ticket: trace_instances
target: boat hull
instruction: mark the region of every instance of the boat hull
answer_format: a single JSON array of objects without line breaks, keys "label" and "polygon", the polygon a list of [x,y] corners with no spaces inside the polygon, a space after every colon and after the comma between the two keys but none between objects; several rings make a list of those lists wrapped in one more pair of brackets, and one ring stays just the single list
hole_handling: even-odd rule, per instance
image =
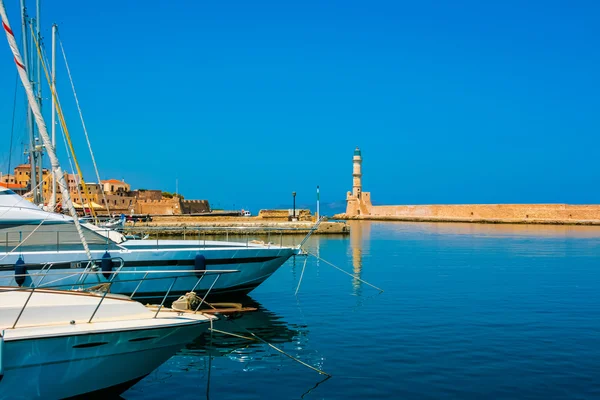
[{"label": "boat hull", "polygon": [[[159,246],[155,249],[136,246],[128,249],[114,250],[109,251],[110,257],[123,259],[125,265],[121,270],[129,273],[108,275],[108,279],[101,275],[86,276],[83,281],[80,273],[84,271],[85,264],[78,264],[74,262],[87,259],[83,251],[55,252],[33,252],[21,254],[26,264],[38,264],[38,267],[28,267],[28,274],[38,274],[50,271],[54,274],[62,271],[62,275],[28,276],[23,286],[38,286],[68,289],[74,285],[83,284],[87,286],[102,283],[112,279],[111,292],[130,296],[135,292],[135,299],[141,301],[161,301],[168,291],[170,300],[194,289],[198,294],[203,295],[210,289],[211,295],[224,295],[247,294],[269,277],[292,256],[298,253],[298,249],[282,247],[247,247],[216,248],[208,249]],[[0,286],[15,286],[13,263],[17,260],[18,255],[12,253],[2,261],[0,268]],[[201,274],[195,273],[195,259],[198,254],[205,256],[205,270],[236,270],[240,272],[217,275],[207,274],[200,280]],[[191,271],[184,272],[144,275],[149,271]],[[100,259],[104,254],[104,250],[94,250],[91,257]],[[52,263],[51,268],[42,268],[47,263]],[[144,281],[137,285],[145,277]]]},{"label": "boat hull", "polygon": [[9,331],[7,331],[3,352],[4,375],[0,381],[0,399],[65,398],[109,390],[113,393],[125,391],[137,381],[146,376],[188,343],[208,329],[208,323],[117,332],[95,333],[58,337],[17,339],[11,340]]}]

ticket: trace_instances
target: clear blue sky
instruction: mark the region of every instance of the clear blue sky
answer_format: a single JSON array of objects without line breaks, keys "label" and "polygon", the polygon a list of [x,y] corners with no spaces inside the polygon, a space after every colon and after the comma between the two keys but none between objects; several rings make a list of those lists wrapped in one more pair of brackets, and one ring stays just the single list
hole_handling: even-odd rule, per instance
[{"label": "clear blue sky", "polygon": [[[224,2],[172,1],[46,1],[42,2],[43,34],[50,50],[50,22],[58,22],[103,178],[123,178],[135,187],[175,190],[175,177],[179,179],[179,190],[188,198],[208,198],[214,206],[258,209],[290,204],[292,190],[296,190],[298,205],[313,204],[315,185],[321,185],[323,202],[342,202],[351,186],[351,156],[357,144],[363,151],[364,191],[370,191],[375,204],[543,202],[600,203],[599,173],[600,83],[600,3],[592,1],[344,1],[230,1]],[[0,45],[0,87],[0,127],[4,143],[0,165],[7,165],[15,71],[7,44]],[[59,91],[88,181],[94,178],[64,69],[59,62]],[[13,157],[22,159],[18,145],[25,137],[23,99],[19,94]],[[7,5],[13,26],[18,32],[18,0],[9,0]]]}]

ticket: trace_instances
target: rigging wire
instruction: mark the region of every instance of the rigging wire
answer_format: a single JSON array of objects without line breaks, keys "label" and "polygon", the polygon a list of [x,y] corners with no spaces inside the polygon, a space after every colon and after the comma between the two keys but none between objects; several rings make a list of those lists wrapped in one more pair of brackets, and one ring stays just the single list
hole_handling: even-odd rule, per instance
[{"label": "rigging wire", "polygon": [[69,66],[66,55],[60,35],[57,30],[58,35],[58,39],[68,75],[77,107],[80,118],[90,153],[92,162],[95,170],[96,175],[101,192],[106,208],[108,214],[110,214],[109,206],[100,177],[94,154],[92,148],[91,144],[83,116],[80,106]]},{"label": "rigging wire", "polygon": [[[70,148],[73,155],[73,159],[78,173],[80,177],[83,193],[87,200],[90,211],[95,221],[97,222],[97,219],[94,208],[91,203],[92,203],[89,197],[87,196],[88,194],[87,188],[78,162],[75,154],[73,146],[63,113],[62,109],[58,103],[56,96],[56,90],[51,88],[53,99],[57,108],[57,112],[60,121],[63,126],[66,138]],[[40,46],[36,38],[33,37],[41,63],[42,67],[43,67],[47,82],[51,86],[51,82],[45,62],[44,62]],[[31,27],[32,31],[33,34],[33,27]],[[83,206],[85,210],[85,205],[83,205]]]},{"label": "rigging wire", "polygon": [[[77,197],[82,206],[82,212],[86,218],[88,214],[84,206],[85,202],[82,195],[79,184],[79,179],[83,179],[75,173],[75,169],[73,165],[73,161],[71,156],[71,152],[68,146],[64,128],[61,124],[58,124],[60,128],[69,164],[71,173],[72,176],[76,178],[75,185],[77,193]],[[60,108],[61,107],[58,93],[55,89],[56,102]],[[42,48],[45,64],[49,64],[47,56],[43,48]]]},{"label": "rigging wire", "polygon": [[[14,134],[15,119],[16,109],[17,92],[18,86],[18,81],[19,77],[17,71],[15,81],[15,86],[13,102],[13,110],[12,115],[11,132],[9,149],[8,168],[8,173],[10,176],[12,157],[13,140]],[[8,177],[7,179],[7,184],[10,183]]]},{"label": "rigging wire", "polygon": [[[16,110],[16,106],[18,87],[19,75],[16,71],[15,78],[15,86],[13,100],[13,110],[12,115],[11,130],[9,150],[8,163],[8,168],[7,170],[9,177],[11,173],[12,155],[14,133],[15,122]],[[7,184],[9,184],[11,179],[7,178]],[[19,42],[19,45],[22,45],[22,37]],[[12,176],[15,178],[15,184],[16,182],[16,177]]]},{"label": "rigging wire", "polygon": [[[59,124],[61,130],[63,141],[67,155],[68,161],[71,169],[71,173],[74,177],[78,178],[78,177],[75,173],[75,171],[73,165],[71,154],[69,150],[64,131],[63,127]],[[79,187],[79,182],[75,181],[76,190],[78,195],[78,198],[83,207],[84,202],[81,191]],[[83,211],[85,216],[87,216],[87,213],[84,206]]]}]

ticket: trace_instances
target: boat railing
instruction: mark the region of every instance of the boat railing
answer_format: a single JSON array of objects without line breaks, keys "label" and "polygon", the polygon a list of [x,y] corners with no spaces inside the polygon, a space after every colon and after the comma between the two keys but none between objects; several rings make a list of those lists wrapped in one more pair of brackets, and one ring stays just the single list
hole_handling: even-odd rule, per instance
[{"label": "boat railing", "polygon": [[[71,268],[82,268],[85,270],[80,274],[78,281],[76,285],[84,283],[87,276],[86,272],[100,269],[103,262],[109,262],[112,269],[116,268],[115,273],[119,272],[126,265],[122,257],[106,257],[102,258],[90,259],[74,261],[62,261],[48,262],[43,264],[37,263],[25,263],[21,265],[27,270],[31,267],[37,268],[41,265],[40,273],[44,274],[38,283],[37,281],[37,286],[42,286],[42,284],[47,275],[47,272],[51,270],[54,265],[69,263]],[[70,272],[69,276],[73,276],[74,274]]]},{"label": "boat railing", "polygon": [[[189,273],[193,273],[199,275],[198,279],[190,292],[194,292],[204,277],[208,275],[214,275],[215,278],[198,305],[193,312],[198,313],[203,304],[221,275],[226,274],[239,272],[239,270],[167,270],[163,271],[146,271],[142,278],[111,280],[102,283],[102,294],[87,323],[92,322],[113,284],[117,283],[138,282],[138,288],[141,283],[145,281],[160,280],[170,279],[172,281],[161,302],[158,306],[153,318],[157,318],[178,279],[182,275],[150,277],[148,275],[158,274]],[[11,328],[12,330],[16,327],[32,297],[34,293],[50,289],[57,290],[65,290],[65,288],[72,287],[72,283],[64,283],[49,286],[15,287],[4,287],[0,288],[0,293],[5,292],[23,291],[29,293]],[[26,276],[59,275],[67,274],[67,272],[53,271],[43,273],[23,274],[16,274],[12,276],[15,278]],[[89,288],[71,291],[79,293],[83,292],[95,294],[99,294],[99,291]],[[76,274],[86,274],[90,275],[106,273],[102,271],[83,271]],[[119,273],[124,275],[133,274],[140,274],[140,271],[120,271]],[[129,298],[133,299],[134,292]]]},{"label": "boat railing", "polygon": [[[257,242],[262,243],[268,247],[273,245],[284,246],[284,233],[292,232],[297,233],[289,235],[292,242],[285,245],[296,246],[299,235],[303,235],[308,231],[312,233],[311,229],[301,228],[259,227],[260,234],[256,232],[258,228],[250,226],[222,227],[194,226],[170,227],[147,226],[149,227],[133,227],[135,232],[141,232],[141,235],[128,234],[127,231],[131,231],[132,227],[127,227],[123,230],[117,231],[129,240],[142,239],[155,240],[158,248],[160,237],[169,236],[182,236],[184,240],[196,241],[199,247],[207,248],[207,240],[210,240],[210,236],[225,236],[225,241],[239,243],[248,247]],[[79,237],[73,236],[74,231],[66,230],[46,230],[42,228],[36,231],[37,237],[44,236],[43,240],[35,241],[28,237],[28,231],[21,231],[7,232],[0,237],[0,248],[3,248],[5,253],[10,253],[17,250],[26,251],[32,249],[44,251],[68,251],[76,248],[83,250]],[[110,240],[110,233],[116,230],[101,228],[94,231],[99,236],[95,240],[88,238],[88,244],[92,245],[109,247],[119,246]],[[253,240],[259,237],[267,240]]]}]

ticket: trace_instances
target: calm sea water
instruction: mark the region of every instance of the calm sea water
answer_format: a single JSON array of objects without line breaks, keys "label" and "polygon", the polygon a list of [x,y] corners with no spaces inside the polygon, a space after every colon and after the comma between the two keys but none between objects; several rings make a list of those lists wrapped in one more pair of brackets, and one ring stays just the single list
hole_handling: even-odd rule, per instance
[{"label": "calm sea water", "polygon": [[305,259],[291,260],[246,299],[261,310],[221,324],[218,329],[247,336],[247,329],[290,354],[332,375],[329,380],[293,361],[264,344],[216,334],[201,337],[123,395],[125,399],[200,398],[227,399],[389,399],[488,398],[501,399],[600,398],[600,228],[502,225],[387,223],[352,222],[352,235],[348,237],[312,237],[308,250],[386,291],[381,293],[312,257],[308,258],[299,294],[294,296]]}]

